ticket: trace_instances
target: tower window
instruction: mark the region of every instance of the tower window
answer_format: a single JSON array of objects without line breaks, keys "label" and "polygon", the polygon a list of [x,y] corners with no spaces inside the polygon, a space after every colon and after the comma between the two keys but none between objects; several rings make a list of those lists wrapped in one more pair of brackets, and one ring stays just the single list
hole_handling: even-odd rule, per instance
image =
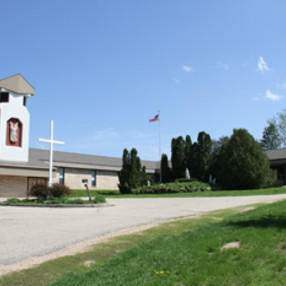
[{"label": "tower window", "polygon": [[26,106],[27,100],[27,99],[24,95],[23,100],[23,105]]},{"label": "tower window", "polygon": [[0,95],[0,103],[5,102],[9,102],[9,93],[7,92],[1,92]]}]

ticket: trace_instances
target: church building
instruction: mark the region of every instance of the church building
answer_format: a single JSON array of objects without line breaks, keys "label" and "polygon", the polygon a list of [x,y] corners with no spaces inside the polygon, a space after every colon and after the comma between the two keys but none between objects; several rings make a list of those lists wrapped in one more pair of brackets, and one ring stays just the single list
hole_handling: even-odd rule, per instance
[{"label": "church building", "polygon": [[[27,100],[31,100],[35,93],[34,87],[19,74],[0,80],[0,197],[28,197],[32,186],[37,183],[47,183],[49,178],[49,151],[29,148],[29,136],[30,114],[27,108]],[[62,152],[55,151],[53,154],[53,160],[52,179],[53,183],[65,184],[72,189],[85,189],[82,179],[88,180],[88,185],[90,189],[97,190],[113,190],[118,189],[118,173],[122,167],[122,159],[118,158],[92,155]],[[286,149],[272,150],[266,152],[272,168],[277,170],[278,179],[277,184],[286,185]],[[159,168],[159,162],[142,160],[142,165],[146,167],[146,171],[149,176],[153,177],[154,181],[158,180]]]},{"label": "church building", "polygon": [[[35,95],[35,90],[33,86],[19,74],[13,76],[0,80],[0,197],[27,197],[33,184],[47,182],[49,177],[49,151],[29,148],[29,134],[30,114],[25,103]],[[108,157],[55,151],[53,154],[53,183],[59,183],[67,185],[72,189],[85,189],[82,182],[83,178],[88,180],[89,189],[112,190],[118,189],[118,178],[117,173],[121,170],[122,162],[121,158]],[[154,177],[158,175],[159,169],[159,162],[149,161],[142,161],[142,165],[146,165],[146,171],[149,175]]]}]

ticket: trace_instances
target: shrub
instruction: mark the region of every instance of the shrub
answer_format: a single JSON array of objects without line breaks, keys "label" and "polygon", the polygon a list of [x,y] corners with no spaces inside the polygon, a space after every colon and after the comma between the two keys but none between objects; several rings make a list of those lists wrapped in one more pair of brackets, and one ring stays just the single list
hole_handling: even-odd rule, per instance
[{"label": "shrub", "polygon": [[49,196],[54,197],[60,197],[71,194],[71,190],[66,186],[61,184],[53,184],[53,186],[52,187],[48,187],[46,184],[40,183],[42,184],[36,184],[31,188],[30,193],[32,196],[36,196],[39,199],[45,199]]},{"label": "shrub", "polygon": [[139,157],[137,155],[137,151],[134,147],[129,153],[127,149],[124,149],[123,153],[122,162],[122,168],[120,172],[118,172],[119,183],[118,185],[120,192],[120,193],[125,194],[130,193],[132,189],[137,187],[138,186],[143,185],[147,185],[148,177],[146,173],[146,169],[145,166],[141,167],[141,161]]},{"label": "shrub", "polygon": [[21,200],[16,198],[11,198],[7,199],[4,203],[11,204],[17,203],[21,203]]},{"label": "shrub", "polygon": [[93,201],[95,204],[98,203],[105,203],[106,201],[105,197],[101,195],[97,194],[96,194]]},{"label": "shrub", "polygon": [[211,189],[210,185],[206,183],[198,181],[194,181],[190,182],[186,182],[182,183],[177,182],[168,184],[160,184],[156,185],[139,187],[135,189],[132,189],[132,193],[136,194],[140,194],[151,193],[149,194],[156,193],[176,193],[183,192],[204,191],[210,191]]},{"label": "shrub", "polygon": [[48,188],[46,184],[42,183],[41,184],[37,184],[33,185],[30,191],[30,193],[31,195],[36,197],[38,198],[42,198],[42,199],[47,197],[48,193]]},{"label": "shrub", "polygon": [[198,181],[196,180],[198,179],[192,178],[179,178],[175,180],[175,183],[188,182]]},{"label": "shrub", "polygon": [[83,204],[85,203],[84,200],[80,199],[81,198],[74,199],[70,199],[66,197],[62,196],[63,197],[57,197],[50,200],[44,201],[45,204]]},{"label": "shrub", "polygon": [[67,204],[84,204],[85,202],[85,201],[79,198],[75,199],[68,199],[64,202]]},{"label": "shrub", "polygon": [[71,193],[71,189],[68,187],[62,184],[52,184],[54,185],[50,188],[49,189],[50,192],[53,197],[60,197],[68,195],[72,194]]},{"label": "shrub", "polygon": [[254,189],[264,187],[271,185],[275,182],[275,173],[270,168],[270,163],[258,142],[244,129],[234,129],[233,134],[227,142],[223,146],[220,157],[220,169],[217,178],[219,183],[221,183],[226,189]]}]

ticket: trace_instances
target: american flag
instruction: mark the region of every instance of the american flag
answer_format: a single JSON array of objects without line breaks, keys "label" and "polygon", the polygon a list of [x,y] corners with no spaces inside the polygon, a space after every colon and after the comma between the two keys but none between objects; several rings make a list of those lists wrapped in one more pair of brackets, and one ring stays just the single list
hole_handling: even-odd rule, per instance
[{"label": "american flag", "polygon": [[157,115],[150,119],[149,118],[149,122],[159,121],[159,114],[157,114]]}]

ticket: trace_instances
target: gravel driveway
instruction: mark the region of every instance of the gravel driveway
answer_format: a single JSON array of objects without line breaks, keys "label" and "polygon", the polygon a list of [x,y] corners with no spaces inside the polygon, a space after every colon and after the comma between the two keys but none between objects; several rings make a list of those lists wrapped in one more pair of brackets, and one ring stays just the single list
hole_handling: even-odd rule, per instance
[{"label": "gravel driveway", "polygon": [[108,199],[108,203],[112,204],[115,206],[102,208],[46,208],[24,207],[0,207],[0,275],[19,268],[13,268],[12,266],[20,263],[24,265],[26,261],[47,255],[66,247],[110,233],[139,225],[147,224],[176,217],[193,215],[216,210],[229,208],[264,202],[272,202],[277,200],[286,199],[286,194],[284,195],[234,197],[190,198],[117,199]]}]

